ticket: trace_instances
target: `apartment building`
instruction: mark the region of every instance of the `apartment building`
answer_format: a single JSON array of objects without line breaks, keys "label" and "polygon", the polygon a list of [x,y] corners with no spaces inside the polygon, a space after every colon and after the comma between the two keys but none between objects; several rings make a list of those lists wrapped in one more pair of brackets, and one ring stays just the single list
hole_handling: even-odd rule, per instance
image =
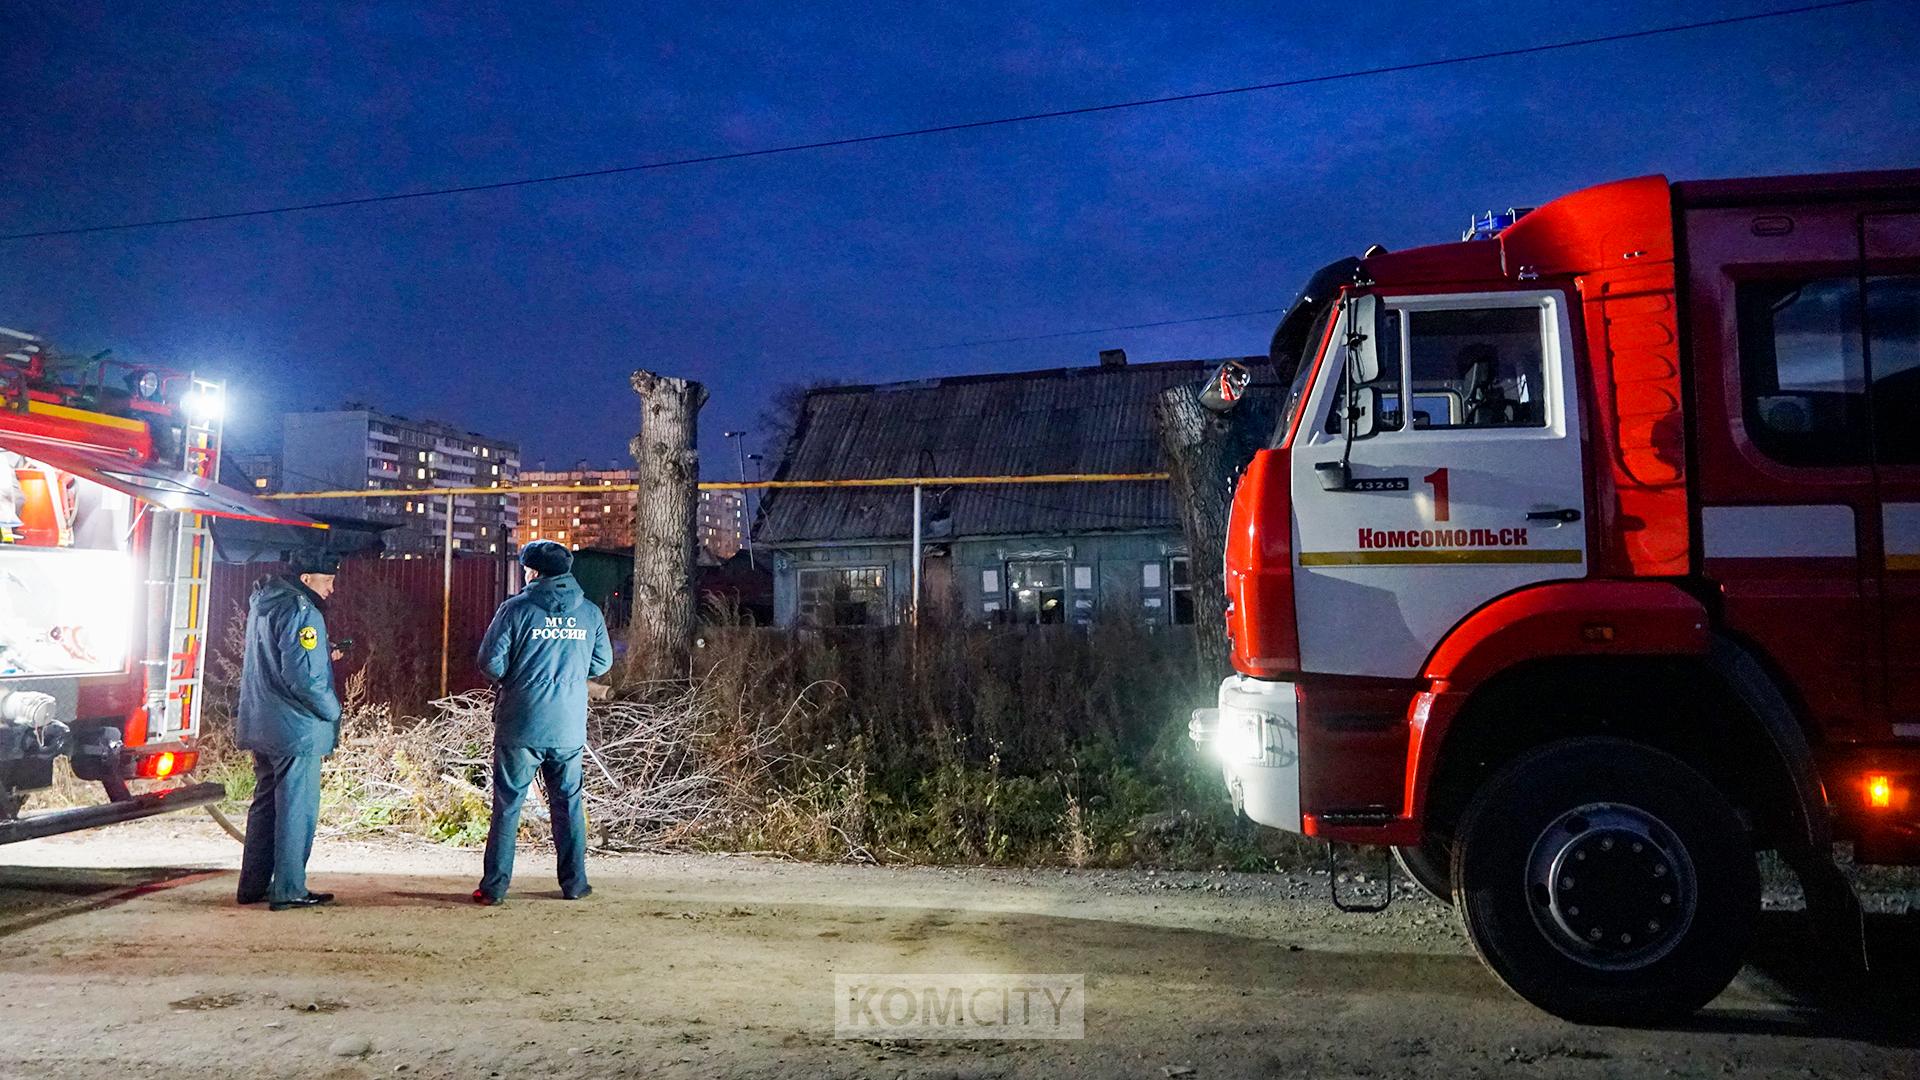
[{"label": "apartment building", "polygon": [[[578,549],[620,550],[633,547],[636,509],[635,469],[588,469],[584,464],[568,470],[531,470],[520,473],[520,485],[550,486],[560,490],[524,493],[520,496],[521,524],[520,544],[544,538]],[[607,489],[625,486],[626,490],[563,490],[571,488]]]},{"label": "apartment building", "polygon": [[[436,421],[412,419],[352,403],[342,409],[289,414],[284,417],[278,483],[283,492],[359,489],[393,491],[393,495],[356,500],[354,516],[398,526],[384,534],[388,554],[403,557],[438,553],[446,541],[448,526],[446,497],[431,497],[432,489],[507,487],[519,481],[518,445]],[[452,540],[456,553],[495,554],[512,549],[519,525],[519,504],[514,494],[453,496]],[[295,500],[295,506],[324,513],[342,513],[347,507],[334,500]]]},{"label": "apartment building", "polygon": [[743,491],[702,491],[699,495],[697,526],[698,543],[701,550],[716,561],[726,561],[741,550],[746,533],[745,500]]},{"label": "apartment building", "polygon": [[[637,496],[637,472],[632,469],[592,469],[582,465],[570,470],[529,470],[519,474],[522,486],[550,486],[556,490],[523,493],[520,497],[521,543],[547,538],[576,549],[624,550],[633,547]],[[699,548],[713,561],[723,561],[739,551],[744,543],[745,515],[741,493],[701,491],[698,499],[697,534]]]}]

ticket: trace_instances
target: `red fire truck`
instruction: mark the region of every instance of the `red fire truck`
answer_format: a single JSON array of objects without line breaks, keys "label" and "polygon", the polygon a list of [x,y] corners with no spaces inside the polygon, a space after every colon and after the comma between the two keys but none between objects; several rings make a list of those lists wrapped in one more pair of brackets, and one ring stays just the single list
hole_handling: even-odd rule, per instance
[{"label": "red fire truck", "polygon": [[[98,358],[64,363],[35,335],[0,328],[0,844],[213,803],[225,794],[216,783],[181,784],[135,795],[128,780],[184,778],[195,767],[213,549],[212,518],[221,516],[305,526],[315,524],[216,483],[225,388],[216,381]],[[102,782],[107,803],[23,815],[29,792],[52,784],[54,762],[65,755],[78,778]]]},{"label": "red fire truck", "polygon": [[1255,822],[1331,841],[1392,846],[1414,879],[1457,906],[1477,952],[1508,986],[1536,1005],[1571,1019],[1630,1023],[1690,1012],[1720,993],[1741,966],[1760,901],[1755,852],[1776,850],[1803,881],[1811,911],[1849,965],[1864,964],[1859,907],[1833,860],[1836,840],[1866,864],[1920,861],[1920,171],[1672,183],[1658,176],[1615,182],[1480,221],[1462,242],[1350,258],[1316,274],[1274,335],[1273,358],[1290,384],[1276,435],[1238,479],[1226,555],[1232,666],[1214,708],[1196,711],[1189,733],[1218,752],[1233,801]]}]

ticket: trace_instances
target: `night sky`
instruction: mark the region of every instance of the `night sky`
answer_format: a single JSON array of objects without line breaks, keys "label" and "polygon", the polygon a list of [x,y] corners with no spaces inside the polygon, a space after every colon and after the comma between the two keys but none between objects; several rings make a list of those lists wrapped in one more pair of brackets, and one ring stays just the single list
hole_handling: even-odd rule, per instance
[{"label": "night sky", "polygon": [[[1655,171],[1681,178],[1920,166],[1920,3],[1886,0],[1862,7],[1564,52],[1071,119],[443,199],[0,245],[0,324],[47,335],[58,347],[216,370],[233,380],[236,440],[277,429],[279,412],[358,400],[520,441],[527,465],[620,457],[637,418],[625,375],[639,366],[705,381],[713,396],[702,417],[705,474],[730,479],[737,466],[719,432],[752,425],[775,387],[824,377],[861,382],[1093,363],[1100,347],[1125,347],[1135,361],[1264,352],[1275,315],[1021,343],[899,353],[920,346],[1282,307],[1314,267],[1378,241],[1394,248],[1455,238],[1473,210],[1537,203],[1589,183]],[[0,0],[0,233],[162,217],[580,170],[1336,72],[1790,6],[1793,0],[1698,3],[1046,4],[565,5],[568,15],[404,5],[118,5]]]}]

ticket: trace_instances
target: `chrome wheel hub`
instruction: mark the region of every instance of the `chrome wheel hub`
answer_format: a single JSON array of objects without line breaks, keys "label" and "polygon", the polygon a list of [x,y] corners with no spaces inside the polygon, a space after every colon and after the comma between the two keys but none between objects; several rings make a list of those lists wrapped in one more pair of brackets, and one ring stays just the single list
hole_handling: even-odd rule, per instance
[{"label": "chrome wheel hub", "polygon": [[1549,825],[1535,841],[1528,862],[1528,892],[1533,916],[1545,936],[1562,952],[1586,966],[1611,970],[1630,970],[1654,963],[1672,950],[1691,924],[1697,905],[1697,879],[1693,861],[1675,834],[1659,818],[1632,806],[1596,802],[1567,811]]}]

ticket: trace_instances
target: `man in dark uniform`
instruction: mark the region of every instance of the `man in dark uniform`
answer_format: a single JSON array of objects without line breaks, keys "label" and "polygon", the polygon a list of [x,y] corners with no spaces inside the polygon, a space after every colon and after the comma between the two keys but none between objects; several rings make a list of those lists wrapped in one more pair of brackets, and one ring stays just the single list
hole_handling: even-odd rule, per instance
[{"label": "man in dark uniform", "polygon": [[332,661],[338,658],[329,641],[322,605],[334,590],[339,558],[323,552],[296,554],[287,574],[262,579],[251,592],[237,721],[237,745],[253,753],[256,785],[249,812],[237,894],[242,905],[267,901],[274,912],[330,903],[333,894],[308,891],[305,872],[318,819],[321,761],[335,748],[342,707],[333,687]]},{"label": "man in dark uniform", "polygon": [[562,896],[580,900],[591,893],[585,870],[586,835],[582,791],[588,695],[587,680],[609,671],[614,657],[602,614],[583,594],[571,571],[572,553],[554,541],[536,540],[525,547],[519,557],[529,580],[529,587],[502,603],[481,643],[478,661],[483,674],[496,685],[492,810],[482,879],[472,898],[478,903],[495,906],[503,901],[512,875],[519,816],[536,771],[542,776],[549,806]]}]

